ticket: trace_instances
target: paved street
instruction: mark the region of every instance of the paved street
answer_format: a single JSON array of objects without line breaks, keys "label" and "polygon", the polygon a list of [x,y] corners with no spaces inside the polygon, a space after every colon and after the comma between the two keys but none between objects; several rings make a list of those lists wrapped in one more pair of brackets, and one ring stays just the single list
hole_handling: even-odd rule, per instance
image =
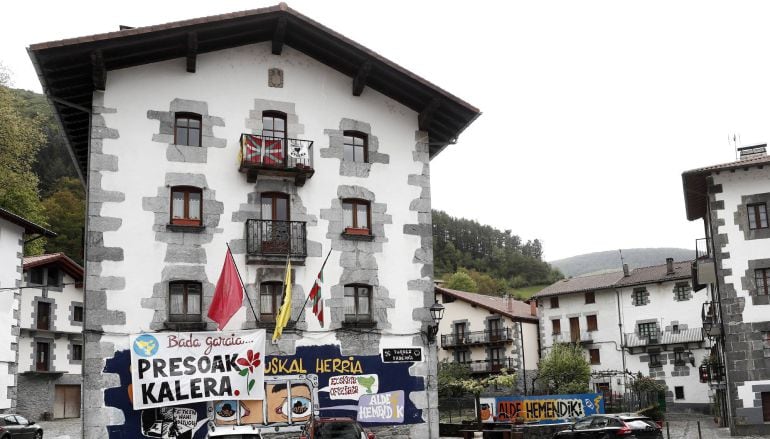
[{"label": "paved street", "polygon": [[71,419],[67,419],[51,421],[41,421],[37,422],[42,426],[44,433],[44,439],[78,439],[82,437],[82,420],[79,418],[75,418]]},{"label": "paved street", "polygon": [[[713,421],[713,418],[709,416],[693,414],[667,414],[668,422],[668,438],[665,426],[663,433],[665,439],[709,439],[728,438],[739,439],[758,438],[764,436],[742,436],[731,437],[727,428],[718,428]],[[700,422],[700,437],[698,430],[698,422]]]}]

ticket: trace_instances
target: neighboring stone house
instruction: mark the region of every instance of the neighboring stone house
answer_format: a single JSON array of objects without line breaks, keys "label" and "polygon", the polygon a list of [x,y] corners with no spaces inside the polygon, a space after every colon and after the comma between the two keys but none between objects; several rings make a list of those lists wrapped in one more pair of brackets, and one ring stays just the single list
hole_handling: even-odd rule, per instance
[{"label": "neighboring stone house", "polygon": [[21,294],[19,324],[20,329],[19,344],[18,386],[19,392],[18,413],[32,419],[75,418],[80,416],[81,397],[81,367],[83,359],[83,340],[82,331],[84,318],[83,271],[82,267],[62,253],[56,253],[24,258],[24,281]]},{"label": "neighboring stone house", "polygon": [[697,313],[707,299],[705,292],[694,292],[690,280],[690,262],[674,262],[669,258],[666,264],[604,274],[565,279],[547,287],[536,294],[541,320],[541,339],[545,351],[557,343],[577,343],[584,347],[592,369],[591,390],[604,393],[608,404],[627,391],[637,373],[656,378],[667,385],[667,411],[709,411],[708,386],[699,382],[698,367],[708,354],[708,342],[704,338]]},{"label": "neighboring stone house", "polygon": [[[229,243],[249,296],[226,329],[272,328],[282,298],[281,285],[288,252],[293,264],[291,323],[277,344],[267,344],[267,365],[300,358],[303,372],[317,375],[319,406],[324,416],[356,416],[356,400],[332,400],[327,382],[338,373],[324,369],[323,364],[355,364],[400,406],[401,419],[371,425],[374,431],[399,437],[438,437],[435,344],[427,344],[426,332],[432,323],[429,308],[434,302],[429,161],[456,138],[480,113],[476,108],[392,62],[283,5],[34,45],[28,49],[87,187],[84,378],[84,438],[137,437],[175,412],[136,412],[128,398],[129,334],[157,331],[216,330],[206,315]],[[332,252],[323,274],[325,327],[321,326],[305,301],[328,251]],[[389,348],[418,348],[422,360],[386,363],[382,350]],[[185,417],[205,423],[208,408],[200,405],[185,406]],[[254,434],[255,423],[229,432]],[[268,367],[268,377],[287,372]],[[430,58],[429,44],[423,44],[425,58]],[[267,410],[269,416],[287,412]]]},{"label": "neighboring stone house", "polygon": [[527,392],[531,389],[532,380],[536,377],[539,354],[538,325],[537,311],[534,305],[507,297],[497,297],[455,290],[437,286],[435,290],[437,301],[445,307],[444,317],[439,324],[440,351],[438,355],[439,361],[459,362],[468,366],[472,375],[481,376],[497,373],[503,369],[516,374],[520,384],[518,391],[525,392],[524,382],[527,383]]},{"label": "neighboring stone house", "polygon": [[719,415],[734,435],[770,435],[770,245],[770,229],[767,212],[770,201],[770,160],[766,153],[766,144],[739,148],[740,160],[684,172],[682,176],[687,220],[703,219],[705,237],[696,241],[697,257],[693,271],[697,283],[708,285],[709,301],[699,314],[714,344],[708,375],[718,403]]},{"label": "neighboring stone house", "polygon": [[54,238],[56,234],[20,216],[0,207],[0,343],[1,347],[0,352],[0,412],[15,412],[17,408],[17,375],[19,356],[19,331],[18,322],[20,314],[19,309],[23,276],[23,251],[25,240],[31,240],[41,236]]}]

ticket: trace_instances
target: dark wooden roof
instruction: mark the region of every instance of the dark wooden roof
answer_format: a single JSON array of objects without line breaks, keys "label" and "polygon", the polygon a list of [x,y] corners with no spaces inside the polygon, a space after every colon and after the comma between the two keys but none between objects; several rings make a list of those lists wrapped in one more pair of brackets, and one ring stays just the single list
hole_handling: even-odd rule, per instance
[{"label": "dark wooden roof", "polygon": [[523,320],[536,322],[538,320],[537,316],[532,314],[533,309],[530,304],[516,299],[485,295],[435,286],[434,291],[435,294],[440,294],[464,301],[472,305],[481,307],[493,312],[510,318],[519,321]]},{"label": "dark wooden roof", "polygon": [[691,221],[699,218],[703,218],[707,213],[708,195],[708,183],[707,178],[713,173],[718,173],[724,171],[747,170],[754,167],[761,168],[770,164],[770,156],[762,155],[727,163],[710,166],[687,171],[682,174],[683,189],[684,193],[687,219]]},{"label": "dark wooden roof", "polygon": [[426,80],[281,3],[271,7],[194,19],[31,45],[28,50],[46,94],[52,102],[68,140],[73,157],[82,173],[86,172],[89,131],[89,122],[93,91],[104,88],[106,71],[125,68],[177,58],[187,58],[187,71],[195,71],[195,55],[259,42],[272,41],[273,53],[280,54],[284,43],[352,78],[352,93],[358,95],[368,86],[418,112],[420,129],[429,131],[431,158],[447,145],[454,142],[461,132],[481,114],[478,109]]},{"label": "dark wooden roof", "polygon": [[26,234],[38,234],[43,236],[52,238],[57,236],[57,234],[37,224],[30,221],[23,217],[1,207],[0,208],[0,218],[4,219],[17,225],[23,228]]},{"label": "dark wooden roof", "polygon": [[23,257],[23,270],[29,270],[36,267],[54,264],[62,269],[75,279],[76,282],[82,282],[84,271],[82,267],[63,253],[59,252],[60,253],[46,254],[37,256]]}]

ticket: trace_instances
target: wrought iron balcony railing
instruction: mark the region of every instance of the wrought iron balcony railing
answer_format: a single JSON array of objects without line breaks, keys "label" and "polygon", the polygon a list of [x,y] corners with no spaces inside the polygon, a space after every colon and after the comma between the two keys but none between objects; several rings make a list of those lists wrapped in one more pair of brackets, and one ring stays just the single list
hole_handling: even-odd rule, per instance
[{"label": "wrought iron balcony railing", "polygon": [[514,358],[508,358],[477,360],[464,363],[470,368],[471,373],[498,373],[505,369],[511,373],[514,369]]},{"label": "wrought iron balcony railing", "polygon": [[704,339],[702,328],[691,328],[677,332],[671,331],[659,331],[651,335],[641,336],[635,333],[626,333],[625,338],[626,346],[630,348],[662,345],[666,345],[686,343],[695,343],[702,342]]},{"label": "wrought iron balcony railing", "polygon": [[247,180],[251,182],[256,181],[257,174],[274,175],[291,175],[295,177],[295,183],[299,186],[303,185],[306,179],[310,178],[314,173],[312,165],[312,151],[313,141],[308,140],[266,136],[243,133],[240,139],[240,172],[247,172]]},{"label": "wrought iron balcony railing", "polygon": [[295,221],[282,221],[249,219],[246,224],[247,242],[247,254],[253,256],[275,256],[306,257],[307,252],[306,245],[306,223]]},{"label": "wrought iron balcony railing", "polygon": [[491,343],[513,341],[513,331],[509,328],[500,328],[502,329],[458,333],[454,333],[441,336],[441,344],[443,348],[455,346],[464,346]]}]

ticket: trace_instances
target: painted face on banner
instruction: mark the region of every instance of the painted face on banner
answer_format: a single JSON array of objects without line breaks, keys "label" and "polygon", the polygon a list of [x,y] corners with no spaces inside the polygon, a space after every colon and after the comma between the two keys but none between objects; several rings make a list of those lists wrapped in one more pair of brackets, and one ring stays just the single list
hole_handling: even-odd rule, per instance
[{"label": "painted face on banner", "polygon": [[267,385],[266,395],[267,413],[268,423],[281,422],[287,422],[289,410],[292,414],[292,422],[303,422],[308,420],[312,412],[311,391],[307,385],[303,384],[293,384],[291,388],[291,398],[289,398],[286,384]]}]

